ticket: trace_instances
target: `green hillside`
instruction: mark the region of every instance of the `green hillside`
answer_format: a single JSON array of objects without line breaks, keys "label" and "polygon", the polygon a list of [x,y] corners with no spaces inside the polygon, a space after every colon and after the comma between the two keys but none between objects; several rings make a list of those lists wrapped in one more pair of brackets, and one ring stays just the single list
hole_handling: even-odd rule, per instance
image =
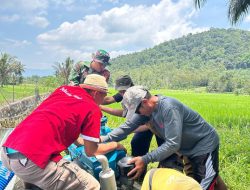
[{"label": "green hillside", "polygon": [[162,88],[187,88],[206,87],[207,91],[212,92],[225,92],[246,93],[250,93],[250,32],[246,31],[231,29],[210,29],[212,30],[197,34],[190,34],[181,38],[165,42],[149,49],[131,54],[120,56],[112,60],[112,65],[110,69],[112,72],[113,79],[122,74],[130,74],[133,78],[136,84],[142,84],[155,89]]}]

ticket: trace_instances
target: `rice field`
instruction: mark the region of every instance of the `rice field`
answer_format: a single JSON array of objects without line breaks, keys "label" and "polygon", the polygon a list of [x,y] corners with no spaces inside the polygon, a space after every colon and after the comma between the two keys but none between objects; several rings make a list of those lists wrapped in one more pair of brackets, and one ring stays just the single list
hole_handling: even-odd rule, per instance
[{"label": "rice field", "polygon": [[[237,96],[233,94],[219,94],[197,93],[190,91],[162,90],[152,90],[151,94],[160,94],[176,98],[202,115],[204,119],[214,126],[218,132],[220,137],[220,174],[229,188],[233,190],[243,190],[250,189],[250,96],[241,95]],[[123,119],[105,114],[109,117],[108,126],[114,128],[125,121]],[[129,135],[127,139],[121,142],[126,146],[130,154],[130,142],[133,135]],[[157,147],[155,139],[152,140],[150,150],[154,149]],[[117,103],[109,106],[116,108],[120,108],[120,104]],[[150,164],[149,168],[158,166],[154,163]],[[113,94],[114,90],[110,92]]]},{"label": "rice field", "polygon": [[[34,84],[24,84],[20,85],[16,85],[15,84],[14,89],[12,85],[8,85],[1,87],[0,88],[0,107],[3,105],[5,105],[26,97],[35,95],[35,88],[36,88]],[[40,95],[44,93],[49,92],[53,90],[51,87],[39,86],[39,93]]]},{"label": "rice field", "polygon": [[[250,189],[250,95],[241,95],[237,96],[233,94],[214,94],[201,92],[174,90],[152,90],[151,94],[160,94],[176,98],[202,115],[202,117],[215,127],[219,134],[220,138],[220,174],[230,190],[243,190]],[[26,85],[15,86],[15,99],[21,99],[25,97],[34,95],[34,85]],[[3,97],[3,95],[8,98],[8,101],[12,102],[12,86],[5,86],[4,88],[0,88],[0,105],[6,104],[6,101]],[[104,114],[108,116],[108,126],[112,128],[118,127],[126,119]],[[133,135],[132,133],[127,139],[122,142],[128,150],[128,154],[130,154],[130,142]],[[48,87],[41,88],[40,86],[39,91],[41,93],[48,92],[53,89]],[[150,149],[151,151],[157,147],[155,139],[153,138]],[[110,105],[110,107],[117,108],[121,108],[121,105],[118,103]],[[158,163],[152,163],[148,168],[156,167]],[[111,89],[110,95],[115,94],[115,91]]]}]

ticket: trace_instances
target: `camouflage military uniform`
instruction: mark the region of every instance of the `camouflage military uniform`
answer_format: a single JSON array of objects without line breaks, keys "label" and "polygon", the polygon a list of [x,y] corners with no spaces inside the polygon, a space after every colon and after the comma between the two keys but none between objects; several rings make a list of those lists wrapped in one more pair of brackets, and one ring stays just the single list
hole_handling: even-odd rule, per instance
[{"label": "camouflage military uniform", "polygon": [[[85,79],[88,74],[98,74],[105,77],[107,82],[108,82],[109,78],[110,78],[110,74],[109,70],[105,68],[103,71],[99,72],[96,71],[91,68],[91,62],[84,61],[80,61],[74,65],[71,71],[69,79],[70,81],[70,85],[78,85],[84,82]],[[92,55],[93,61],[99,63],[101,63],[105,67],[111,64],[109,61],[110,60],[110,56],[108,52],[104,50],[100,49],[98,51]]]},{"label": "camouflage military uniform", "polygon": [[90,65],[91,63],[92,62],[84,61],[79,61],[81,62],[77,62],[73,67],[71,71],[69,79],[70,81],[70,85],[78,85],[84,82],[85,79],[88,74],[97,74],[101,75],[105,77],[107,82],[109,82],[108,81],[110,77],[110,73],[108,69],[104,69],[104,71],[100,72],[101,73],[94,71],[96,70],[91,69]]}]

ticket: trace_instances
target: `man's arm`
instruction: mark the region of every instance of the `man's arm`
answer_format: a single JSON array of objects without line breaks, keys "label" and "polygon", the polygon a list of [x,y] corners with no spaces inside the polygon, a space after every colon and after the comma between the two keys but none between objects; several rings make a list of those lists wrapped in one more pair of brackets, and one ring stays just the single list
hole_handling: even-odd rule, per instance
[{"label": "man's arm", "polygon": [[146,124],[139,126],[136,130],[132,131],[135,133],[142,132],[149,130],[150,130],[148,124]]},{"label": "man's arm", "polygon": [[84,139],[80,136],[76,139],[78,140],[75,140],[74,144],[77,146],[83,146],[84,144]]},{"label": "man's arm", "polygon": [[117,128],[113,130],[108,134],[106,136],[102,136],[101,139],[102,142],[107,142],[114,141],[118,142],[124,139],[131,133],[141,125],[145,124],[149,119],[148,117],[143,116],[136,114],[134,114],[134,115],[131,119],[127,121],[123,124],[121,125]]},{"label": "man's arm", "polygon": [[116,94],[110,97],[105,96],[107,97],[105,97],[103,102],[102,105],[107,105],[117,102],[121,102],[123,98],[123,97],[120,93],[116,93]]},{"label": "man's arm", "polygon": [[116,102],[113,96],[107,96],[103,99],[105,100],[103,101],[102,105],[108,105]]},{"label": "man's arm", "polygon": [[99,144],[95,142],[91,141],[85,139],[84,142],[85,148],[85,152],[87,156],[93,156],[103,154],[105,154],[114,150],[124,150],[126,151],[125,147],[119,143],[115,142],[112,142],[104,144]]},{"label": "man's arm", "polygon": [[99,106],[101,110],[109,114],[120,117],[123,117],[123,110],[121,109],[115,109],[107,107],[101,105]]}]

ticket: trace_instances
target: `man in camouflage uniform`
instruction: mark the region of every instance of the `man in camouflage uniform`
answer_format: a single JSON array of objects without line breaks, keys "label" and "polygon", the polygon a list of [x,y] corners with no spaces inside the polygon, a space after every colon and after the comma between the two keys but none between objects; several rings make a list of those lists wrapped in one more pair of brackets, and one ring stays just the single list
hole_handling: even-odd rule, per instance
[{"label": "man in camouflage uniform", "polygon": [[110,78],[110,74],[109,70],[105,68],[106,66],[110,65],[110,57],[109,53],[104,50],[100,49],[92,56],[93,60],[91,62],[83,61],[77,62],[73,67],[70,73],[69,81],[70,79],[70,85],[75,86],[76,86],[84,82],[85,79],[88,74],[97,74],[101,75],[105,77],[107,82],[108,82],[109,78]]}]

